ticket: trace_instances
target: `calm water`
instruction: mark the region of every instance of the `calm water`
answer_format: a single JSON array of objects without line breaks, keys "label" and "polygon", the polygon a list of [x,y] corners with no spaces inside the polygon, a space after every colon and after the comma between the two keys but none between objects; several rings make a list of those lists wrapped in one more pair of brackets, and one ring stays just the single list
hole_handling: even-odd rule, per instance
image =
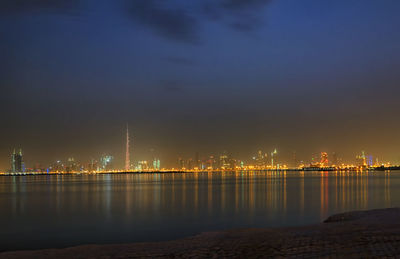
[{"label": "calm water", "polygon": [[84,175],[46,176],[0,177],[0,250],[30,249],[68,246],[91,243],[118,243],[138,241],[153,241],[174,239],[209,231],[235,228],[291,226],[317,223],[334,213],[353,210],[400,206],[400,172],[352,173],[318,172],[274,172],[228,172],[222,173],[150,174]]}]

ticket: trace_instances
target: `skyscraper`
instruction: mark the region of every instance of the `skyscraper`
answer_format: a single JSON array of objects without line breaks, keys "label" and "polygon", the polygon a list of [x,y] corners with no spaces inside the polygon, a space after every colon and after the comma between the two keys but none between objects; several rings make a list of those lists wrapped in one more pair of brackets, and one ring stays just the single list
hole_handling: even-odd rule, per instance
[{"label": "skyscraper", "polygon": [[13,153],[11,157],[11,171],[14,172],[23,172],[24,170],[23,165],[23,161],[22,150],[21,150],[17,153],[14,148],[14,150]]},{"label": "skyscraper", "polygon": [[160,163],[160,159],[156,158],[155,158],[153,160],[153,170],[160,170],[161,168]]},{"label": "skyscraper", "polygon": [[108,171],[113,169],[113,163],[114,157],[109,155],[103,155],[101,158],[101,166],[100,171]]},{"label": "skyscraper", "polygon": [[325,152],[321,152],[321,156],[320,165],[323,167],[325,167],[329,165],[328,154]]},{"label": "skyscraper", "polygon": [[128,126],[127,124],[126,139],[126,151],[125,166],[125,170],[128,171],[130,170],[130,158],[129,143],[130,145],[129,140],[129,131]]}]

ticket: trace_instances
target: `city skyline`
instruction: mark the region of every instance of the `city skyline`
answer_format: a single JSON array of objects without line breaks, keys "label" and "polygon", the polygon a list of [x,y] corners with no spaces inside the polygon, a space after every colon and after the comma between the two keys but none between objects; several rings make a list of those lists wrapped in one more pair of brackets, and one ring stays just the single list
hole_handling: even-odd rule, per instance
[{"label": "city skyline", "polygon": [[176,157],[175,162],[167,161],[163,161],[163,166],[161,166],[160,154],[153,149],[146,155],[131,159],[130,143],[132,136],[129,135],[129,129],[127,124],[125,139],[125,159],[122,166],[115,162],[116,156],[112,153],[104,153],[96,158],[92,155],[90,160],[83,160],[73,156],[45,163],[41,162],[32,162],[27,166],[23,158],[22,149],[16,152],[14,148],[11,154],[11,167],[2,171],[21,172],[27,170],[40,172],[59,171],[96,171],[119,170],[123,169],[124,171],[137,170],[183,169],[196,170],[253,168],[256,169],[282,169],[287,168],[292,169],[302,167],[310,167],[317,166],[323,168],[333,166],[379,166],[383,165],[390,166],[396,166],[400,164],[396,161],[391,161],[377,156],[372,152],[367,152],[363,150],[357,153],[350,159],[343,158],[341,154],[334,151],[329,153],[324,151],[315,152],[308,155],[308,159],[306,154],[298,154],[294,149],[290,152],[281,152],[274,148],[270,150],[259,150],[245,157],[239,157],[228,151],[204,153],[200,156],[198,151],[193,154],[182,153]]}]

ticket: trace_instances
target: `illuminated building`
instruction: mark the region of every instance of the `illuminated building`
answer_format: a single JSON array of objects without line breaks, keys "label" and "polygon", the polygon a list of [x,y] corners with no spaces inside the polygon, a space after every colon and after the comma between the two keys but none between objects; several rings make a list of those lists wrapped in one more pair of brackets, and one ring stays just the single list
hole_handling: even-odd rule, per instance
[{"label": "illuminated building", "polygon": [[207,169],[215,169],[215,161],[214,156],[210,156],[206,163]]},{"label": "illuminated building", "polygon": [[88,170],[91,172],[96,171],[97,169],[97,161],[93,159],[92,158],[88,166]]},{"label": "illuminated building", "polygon": [[198,168],[200,167],[201,160],[200,162],[199,158],[199,154],[200,153],[196,152],[195,157],[195,167]]},{"label": "illuminated building", "polygon": [[178,168],[183,169],[185,169],[185,162],[183,158],[182,160],[181,156],[179,159],[178,157]]},{"label": "illuminated building", "polygon": [[112,168],[114,157],[109,155],[105,155],[102,157],[101,158],[100,162],[101,166],[100,170],[105,171],[111,170],[114,168]]},{"label": "illuminated building", "polygon": [[138,161],[137,171],[138,170],[142,171],[144,170],[148,170],[148,165],[147,161],[143,161],[145,160],[141,161]]},{"label": "illuminated building", "polygon": [[52,170],[50,171],[61,172],[65,171],[65,167],[61,160],[57,160],[54,164],[52,164],[50,168]]},{"label": "illuminated building", "polygon": [[255,165],[258,167],[256,168],[262,169],[266,167],[267,163],[267,154],[263,154],[261,150],[259,150],[256,157],[253,157],[253,160],[255,160]]},{"label": "illuminated building", "polygon": [[11,171],[15,173],[16,172],[24,172],[23,158],[22,151],[21,149],[18,153],[14,150],[11,156]]},{"label": "illuminated building", "polygon": [[[271,168],[274,168],[275,164],[274,166],[274,162],[277,162],[276,161],[277,149],[274,149],[273,153],[272,151],[271,154]],[[275,161],[273,160],[275,159]]]},{"label": "illuminated building", "polygon": [[327,167],[329,165],[328,154],[325,152],[321,152],[321,158],[320,163],[321,167]]},{"label": "illuminated building", "polygon": [[366,160],[368,166],[371,167],[372,167],[374,163],[373,160],[373,156],[372,155],[368,155],[366,158],[367,162]]},{"label": "illuminated building", "polygon": [[128,171],[130,170],[130,151],[129,147],[130,149],[129,143],[130,145],[129,132],[128,126],[127,124],[126,135],[126,148],[125,165],[125,170]]},{"label": "illuminated building", "polygon": [[186,169],[191,170],[193,169],[193,159],[189,159],[187,162],[187,166]]},{"label": "illuminated building", "polygon": [[362,151],[362,154],[357,156],[356,159],[356,164],[359,166],[367,166],[366,155],[365,156],[365,151]]},{"label": "illuminated building", "polygon": [[76,163],[74,158],[72,157],[70,158],[68,158],[66,168],[65,167],[66,172],[79,171],[80,169],[77,163]]},{"label": "illuminated building", "polygon": [[156,170],[160,170],[161,168],[160,164],[160,160],[156,158],[154,158],[153,163],[153,169]]},{"label": "illuminated building", "polygon": [[228,155],[227,155],[225,151],[224,154],[220,156],[219,163],[219,167],[222,169],[229,169],[231,167]]}]

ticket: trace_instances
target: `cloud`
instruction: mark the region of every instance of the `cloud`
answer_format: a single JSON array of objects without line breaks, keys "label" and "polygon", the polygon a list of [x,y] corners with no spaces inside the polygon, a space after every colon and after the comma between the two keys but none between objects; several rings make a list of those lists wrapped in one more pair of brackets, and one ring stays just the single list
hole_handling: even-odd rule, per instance
[{"label": "cloud", "polygon": [[2,13],[11,14],[27,12],[42,11],[66,12],[68,12],[80,8],[81,0],[0,0],[0,12]]},{"label": "cloud", "polygon": [[197,40],[198,22],[195,17],[187,13],[185,9],[177,5],[170,1],[162,0],[128,0],[127,3],[128,12],[135,21],[147,26],[155,32],[167,38],[190,43],[195,43]]},{"label": "cloud", "polygon": [[259,8],[264,6],[270,2],[272,1],[270,0],[224,0],[226,1],[222,1],[222,5],[227,9],[236,10],[241,10],[251,8]]},{"label": "cloud", "polygon": [[226,0],[224,1],[211,1],[205,2],[203,8],[204,14],[208,17],[213,20],[219,21],[228,25],[233,29],[237,31],[244,32],[254,31],[263,24],[260,18],[263,8],[267,6],[272,0]]},{"label": "cloud", "polygon": [[270,0],[211,0],[189,1],[184,4],[180,1],[172,0],[126,0],[129,15],[135,21],[147,26],[160,35],[169,39],[189,43],[200,43],[200,38],[201,24],[206,21],[211,21],[224,23],[231,28],[238,31],[245,32],[252,31],[259,27],[262,23],[258,16],[264,7],[272,1]]},{"label": "cloud", "polygon": [[[122,3],[122,8],[121,13],[125,13],[131,20],[148,28],[155,33],[165,38],[176,41],[192,44],[197,44],[201,43],[201,25],[207,21],[219,22],[237,31],[244,32],[252,31],[258,28],[262,23],[259,17],[263,9],[272,0],[199,0],[195,1],[167,0],[118,0],[113,3]],[[0,0],[0,13],[5,14],[11,14],[31,12],[43,12],[41,11],[67,14],[72,13],[77,15],[76,11],[81,9],[84,2],[86,5],[95,3],[98,1],[78,0]]]}]

